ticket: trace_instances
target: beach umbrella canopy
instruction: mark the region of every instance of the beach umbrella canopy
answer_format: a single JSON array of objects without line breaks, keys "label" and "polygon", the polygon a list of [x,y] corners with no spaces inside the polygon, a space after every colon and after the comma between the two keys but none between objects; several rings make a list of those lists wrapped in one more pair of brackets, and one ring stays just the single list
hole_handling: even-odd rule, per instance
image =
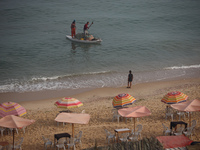
[{"label": "beach umbrella canopy", "polygon": [[81,113],[82,114],[74,113],[60,113],[55,119],[55,121],[59,122],[72,123],[72,137],[74,137],[74,124],[88,124],[89,120],[90,120],[90,116],[89,114],[85,114]]},{"label": "beach umbrella canopy", "polygon": [[19,103],[11,102],[5,102],[1,104],[0,105],[0,116],[3,117],[9,115],[22,116],[26,114],[27,113],[25,108],[18,104]]},{"label": "beach umbrella canopy", "polygon": [[130,105],[136,101],[136,99],[132,96],[126,93],[122,93],[124,94],[120,94],[116,96],[115,96],[112,102],[114,108],[118,108],[123,107],[127,105]]},{"label": "beach umbrella canopy", "polygon": [[174,92],[170,92],[168,93],[163,97],[161,101],[167,104],[172,104],[184,102],[188,99],[188,96],[185,94],[181,92],[177,91],[172,91]]},{"label": "beach umbrella canopy", "polygon": [[[191,112],[200,111],[200,100],[194,99],[195,100],[187,101],[182,103],[176,104],[172,104],[171,107],[180,111]],[[189,116],[189,123],[191,126],[191,113]]]},{"label": "beach umbrella canopy", "polygon": [[130,117],[134,118],[134,133],[135,131],[135,118],[137,118],[151,115],[151,113],[149,109],[144,106],[137,106],[135,107],[123,108],[119,110],[118,109],[118,113],[123,117],[125,117],[132,118]]},{"label": "beach umbrella canopy", "polygon": [[59,108],[68,108],[66,109],[70,108],[74,108],[79,107],[83,105],[80,101],[74,98],[69,97],[65,97],[55,102],[55,105]]},{"label": "beach umbrella canopy", "polygon": [[[22,128],[27,126],[35,122],[34,120],[25,119],[17,116],[11,115],[7,115],[9,116],[6,116],[0,119],[0,125],[1,127],[10,128]],[[14,146],[14,129],[13,131],[13,148]]]}]

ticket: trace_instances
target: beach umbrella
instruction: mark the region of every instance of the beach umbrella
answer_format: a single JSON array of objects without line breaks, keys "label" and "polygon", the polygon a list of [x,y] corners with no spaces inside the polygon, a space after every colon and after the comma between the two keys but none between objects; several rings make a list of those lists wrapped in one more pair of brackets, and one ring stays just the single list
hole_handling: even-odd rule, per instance
[{"label": "beach umbrella", "polygon": [[88,124],[89,120],[90,120],[90,116],[89,114],[85,114],[81,113],[82,114],[74,113],[60,113],[55,119],[55,121],[60,122],[71,123],[72,125],[72,137],[74,137],[74,124]]},{"label": "beach umbrella", "polygon": [[116,96],[115,96],[112,102],[114,108],[119,108],[123,107],[127,105],[130,105],[136,101],[136,99],[132,96],[126,93],[122,93],[124,94],[120,94]]},{"label": "beach umbrella", "polygon": [[83,104],[77,99],[69,97],[65,97],[55,102],[55,105],[59,108],[68,108],[66,109],[71,108],[76,108],[82,106]]},{"label": "beach umbrella", "polygon": [[[176,104],[172,104],[171,107],[180,111],[189,112],[191,112],[200,111],[200,100],[194,99],[195,100],[187,101],[182,103]],[[191,113],[189,113],[189,126],[191,126]]]},{"label": "beach umbrella", "polygon": [[188,96],[185,94],[181,92],[177,91],[172,91],[174,92],[170,92],[165,95],[162,99],[161,102],[163,102],[167,104],[172,104],[184,102],[188,99]]},{"label": "beach umbrella", "polygon": [[122,117],[133,118],[134,118],[134,133],[135,131],[135,118],[137,118],[151,115],[151,113],[149,109],[144,106],[137,106],[135,107],[123,108],[118,110],[118,112]]},{"label": "beach umbrella", "polygon": [[5,102],[1,104],[0,105],[0,116],[3,117],[9,115],[22,116],[26,114],[27,113],[25,108],[18,104],[19,103],[11,102]]},{"label": "beach umbrella", "polygon": [[[6,116],[0,119],[0,125],[1,127],[10,128],[20,128],[20,129],[29,125],[35,122],[34,120],[25,119],[17,116],[11,115],[7,115],[9,116]],[[13,131],[13,149],[14,147],[14,129]]]}]

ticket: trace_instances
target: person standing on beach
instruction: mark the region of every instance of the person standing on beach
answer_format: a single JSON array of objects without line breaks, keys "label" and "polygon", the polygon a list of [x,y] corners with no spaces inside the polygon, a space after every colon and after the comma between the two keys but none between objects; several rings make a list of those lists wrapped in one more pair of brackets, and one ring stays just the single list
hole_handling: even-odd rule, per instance
[{"label": "person standing on beach", "polygon": [[71,37],[74,38],[76,34],[76,29],[75,20],[74,20],[71,25]]},{"label": "person standing on beach", "polygon": [[127,88],[131,88],[133,77],[133,75],[130,69],[128,76],[128,84]]}]

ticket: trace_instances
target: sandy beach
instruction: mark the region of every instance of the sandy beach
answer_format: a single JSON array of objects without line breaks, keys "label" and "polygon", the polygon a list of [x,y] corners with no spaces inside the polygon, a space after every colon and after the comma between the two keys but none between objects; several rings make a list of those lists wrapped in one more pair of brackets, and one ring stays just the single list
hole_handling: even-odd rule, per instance
[{"label": "sandy beach", "polygon": [[[79,113],[83,110],[91,116],[89,123],[90,124],[84,125],[75,124],[75,135],[80,131],[83,131],[82,144],[82,149],[92,147],[94,146],[96,139],[98,146],[106,145],[106,136],[104,129],[108,130],[114,134],[114,129],[125,128],[133,129],[134,125],[129,119],[126,124],[122,119],[118,124],[116,120],[112,121],[112,101],[115,96],[121,93],[128,93],[136,98],[136,102],[127,107],[141,106],[145,106],[153,113],[149,116],[138,119],[136,125],[143,124],[142,137],[159,136],[163,135],[163,130],[162,123],[169,127],[171,119],[165,120],[165,112],[166,104],[161,102],[162,97],[169,92],[175,91],[179,91],[189,96],[188,100],[199,99],[200,101],[200,78],[196,79],[191,79],[168,81],[163,81],[133,85],[131,89],[127,89],[126,87],[114,88],[102,88],[82,91],[77,93],[70,93],[70,91],[52,91],[29,93],[0,94],[0,102],[10,101],[17,102],[27,109],[27,114],[23,116],[23,118],[34,119],[35,123],[27,127],[25,135],[20,128],[19,130],[19,134],[16,134],[15,139],[19,139],[20,137],[24,137],[24,141],[22,147],[25,150],[40,150],[44,149],[42,136],[48,137],[52,141],[54,141],[54,134],[66,132],[70,134],[72,133],[72,128],[71,124],[64,125],[60,123],[58,127],[57,124],[54,120],[61,109],[56,107],[54,104],[59,98],[71,96],[78,99],[84,104],[80,108],[69,109],[74,112]],[[200,112],[193,112],[191,118],[197,120],[197,125],[195,129],[195,133],[192,137],[192,140],[200,141]],[[1,139],[1,141],[7,141],[12,144],[12,135],[4,135]],[[188,123],[188,117],[187,114],[184,121]],[[173,120],[178,120],[178,116],[176,114]],[[53,97],[45,99],[45,95]],[[81,149],[78,145],[76,149]],[[19,101],[20,98],[25,101]]]}]

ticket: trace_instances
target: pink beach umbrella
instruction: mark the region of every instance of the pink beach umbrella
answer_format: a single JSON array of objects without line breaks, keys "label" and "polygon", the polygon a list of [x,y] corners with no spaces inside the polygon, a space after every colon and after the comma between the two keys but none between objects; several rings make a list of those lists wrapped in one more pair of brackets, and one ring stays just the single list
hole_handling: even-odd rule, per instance
[{"label": "pink beach umbrella", "polygon": [[184,102],[188,99],[188,96],[185,94],[181,92],[177,91],[172,91],[174,92],[170,92],[165,95],[162,99],[161,102],[163,102],[167,104],[172,104]]},{"label": "pink beach umbrella", "polygon": [[72,108],[76,108],[82,106],[83,104],[77,99],[69,97],[65,97],[55,102],[55,105],[59,108],[67,108],[65,109]]},{"label": "pink beach umbrella", "polygon": [[81,113],[82,114],[74,113],[60,113],[55,119],[55,121],[60,122],[72,123],[72,137],[74,137],[74,124],[88,124],[90,119],[90,115],[89,114],[85,114]]},{"label": "pink beach umbrella", "polygon": [[3,117],[9,115],[22,116],[26,114],[27,113],[25,108],[18,104],[19,103],[11,102],[5,102],[1,104],[0,105],[0,116]]},{"label": "pink beach umbrella", "polygon": [[[6,116],[0,119],[0,125],[1,127],[10,128],[22,128],[27,126],[35,122],[35,120],[31,120],[22,118],[17,116],[11,115],[7,115],[9,116]],[[13,149],[14,147],[14,129],[13,131]]]},{"label": "pink beach umbrella", "polygon": [[118,111],[118,112],[121,116],[130,118],[134,118],[134,133],[135,131],[135,118],[137,118],[151,115],[151,113],[149,109],[148,109],[144,106],[137,106],[135,107],[123,108],[119,110]]},{"label": "pink beach umbrella", "polygon": [[[191,112],[200,111],[200,100],[195,99],[193,100],[177,104],[172,104],[171,107],[180,111]],[[189,124],[191,127],[191,115],[189,112]]]}]

